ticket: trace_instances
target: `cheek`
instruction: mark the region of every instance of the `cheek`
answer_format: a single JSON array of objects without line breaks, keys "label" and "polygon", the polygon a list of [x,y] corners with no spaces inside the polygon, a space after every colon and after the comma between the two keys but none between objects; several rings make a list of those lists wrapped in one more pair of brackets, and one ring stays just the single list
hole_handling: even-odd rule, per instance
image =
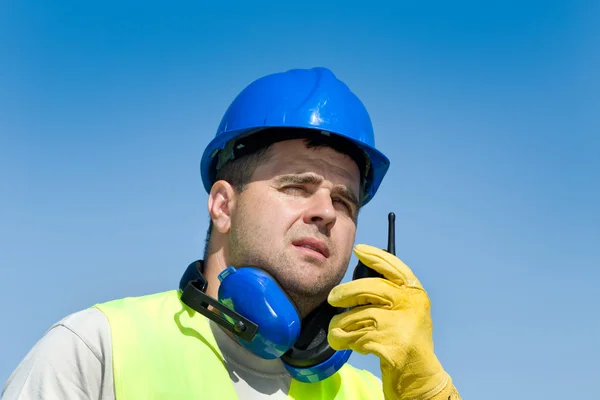
[{"label": "cheek", "polygon": [[302,216],[305,206],[303,201],[299,201],[280,194],[275,194],[265,203],[263,212],[266,216],[266,220],[272,221],[273,225],[278,226],[282,234],[291,228],[297,221],[302,219]]},{"label": "cheek", "polygon": [[272,240],[282,239],[302,214],[301,208],[274,193],[275,195],[263,197],[260,202],[257,202],[254,208],[245,211],[254,214],[252,218],[256,224],[256,228],[262,230],[265,236],[269,237]]},{"label": "cheek", "polygon": [[[336,224],[336,228],[339,228],[338,233],[338,242],[341,246],[340,250],[341,250],[345,253],[351,251],[354,244],[356,232],[356,227],[354,223],[350,221],[348,221],[345,223]],[[340,222],[340,220],[337,221]]]}]

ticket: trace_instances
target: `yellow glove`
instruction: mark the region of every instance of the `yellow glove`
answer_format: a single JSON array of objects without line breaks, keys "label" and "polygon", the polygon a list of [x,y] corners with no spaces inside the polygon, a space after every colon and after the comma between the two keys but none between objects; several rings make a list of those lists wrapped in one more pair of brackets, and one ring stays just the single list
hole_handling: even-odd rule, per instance
[{"label": "yellow glove", "polygon": [[375,278],[363,278],[339,285],[331,291],[328,300],[332,306],[354,308],[333,318],[330,323],[328,339],[331,346],[336,350],[351,349],[362,354],[370,353],[379,357],[381,370],[384,395],[386,399],[452,400],[461,398],[452,383],[452,379],[445,371],[434,353],[429,298],[422,285],[410,269],[395,256],[383,250],[367,245],[357,245],[354,250],[355,254],[365,265],[382,274],[387,279]]}]

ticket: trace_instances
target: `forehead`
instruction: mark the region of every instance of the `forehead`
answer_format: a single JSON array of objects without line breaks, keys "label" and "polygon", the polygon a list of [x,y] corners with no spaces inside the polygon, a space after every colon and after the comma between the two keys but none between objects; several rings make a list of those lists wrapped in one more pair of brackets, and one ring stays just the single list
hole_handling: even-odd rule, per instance
[{"label": "forehead", "polygon": [[307,148],[304,142],[299,139],[274,143],[271,147],[269,160],[257,168],[254,174],[254,179],[270,179],[279,175],[286,174],[313,172],[322,176],[334,184],[343,184],[358,194],[360,183],[360,172],[356,163],[348,156],[328,147]]}]

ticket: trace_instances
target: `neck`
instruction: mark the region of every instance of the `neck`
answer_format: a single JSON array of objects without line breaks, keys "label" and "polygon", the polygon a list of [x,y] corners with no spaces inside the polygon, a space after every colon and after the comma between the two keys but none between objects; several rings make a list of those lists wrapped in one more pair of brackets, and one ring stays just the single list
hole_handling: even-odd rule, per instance
[{"label": "neck", "polygon": [[206,294],[216,299],[218,298],[218,291],[220,284],[218,277],[220,272],[227,268],[228,265],[224,254],[224,250],[222,247],[215,252],[207,252],[204,262],[204,272],[203,274],[208,284]]},{"label": "neck", "polygon": [[[208,251],[204,260],[204,270],[203,275],[206,280],[208,285],[206,290],[206,294],[214,299],[218,299],[218,291],[220,286],[220,282],[218,278],[219,273],[226,269],[228,265],[225,255],[224,247],[220,247],[215,251]],[[216,324],[222,332],[223,332],[233,340],[239,347],[243,348],[237,341],[235,337],[231,332]],[[220,313],[219,311],[210,306],[208,307],[214,312]]]}]

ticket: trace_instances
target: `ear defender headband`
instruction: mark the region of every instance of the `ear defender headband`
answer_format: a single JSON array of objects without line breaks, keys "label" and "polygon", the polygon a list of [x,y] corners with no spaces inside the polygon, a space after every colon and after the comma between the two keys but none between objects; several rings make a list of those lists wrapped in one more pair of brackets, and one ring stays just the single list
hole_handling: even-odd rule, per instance
[{"label": "ear defender headband", "polygon": [[[190,264],[181,278],[179,287],[182,292],[181,299],[187,306],[215,322],[220,326],[234,334],[239,343],[254,354],[265,359],[281,359],[286,369],[294,379],[307,383],[318,382],[335,374],[348,360],[352,353],[351,350],[336,351],[330,347],[327,341],[328,327],[332,317],[349,309],[332,307],[325,301],[302,321],[291,299],[272,276],[260,268],[249,266],[237,269],[231,266],[222,271],[218,276],[219,281],[218,300],[206,295],[207,282],[203,275],[203,262],[199,260]],[[369,277],[383,277],[359,261],[353,273],[353,280]],[[388,216],[388,252],[395,254],[395,215],[391,212]],[[210,304],[216,311],[208,310]]]}]

